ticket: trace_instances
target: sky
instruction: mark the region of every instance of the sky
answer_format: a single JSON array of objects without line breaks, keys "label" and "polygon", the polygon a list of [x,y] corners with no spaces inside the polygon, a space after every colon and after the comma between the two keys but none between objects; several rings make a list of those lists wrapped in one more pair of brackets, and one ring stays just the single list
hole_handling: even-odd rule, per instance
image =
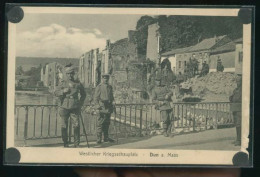
[{"label": "sky", "polygon": [[22,21],[16,25],[16,56],[31,57],[50,57],[73,58],[79,58],[83,53],[96,48],[104,49],[107,39],[109,39],[113,42],[128,36],[128,30],[134,30],[137,22],[142,15],[101,15],[79,14],[25,14],[25,15]]}]

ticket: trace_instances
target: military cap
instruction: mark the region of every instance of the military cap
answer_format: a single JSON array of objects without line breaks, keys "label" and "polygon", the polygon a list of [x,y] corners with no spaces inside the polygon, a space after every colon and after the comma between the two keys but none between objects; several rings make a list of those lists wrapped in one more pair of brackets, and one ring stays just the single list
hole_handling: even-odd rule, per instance
[{"label": "military cap", "polygon": [[73,73],[74,72],[74,68],[71,66],[65,68],[65,73],[69,74],[67,73]]}]

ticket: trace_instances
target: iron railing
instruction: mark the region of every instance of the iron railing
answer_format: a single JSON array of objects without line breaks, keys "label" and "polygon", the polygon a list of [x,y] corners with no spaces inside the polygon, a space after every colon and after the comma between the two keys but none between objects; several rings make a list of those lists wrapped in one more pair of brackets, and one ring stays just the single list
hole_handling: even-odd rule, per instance
[{"label": "iron railing", "polygon": [[[217,103],[215,102],[208,102],[206,103],[172,103],[171,130],[172,133],[177,134],[185,132],[203,131],[209,129],[215,129],[233,126],[233,117],[230,111],[230,103],[226,102]],[[59,111],[58,105],[16,105],[15,110],[15,116],[16,120],[15,127],[16,140],[23,140],[25,146],[27,140],[48,139],[61,137],[60,127],[61,121],[58,111]],[[160,130],[160,126],[161,120],[160,111],[155,109],[155,104],[116,104],[115,107],[116,113],[111,114],[111,124],[109,133],[116,138],[120,137],[139,136],[143,136],[153,134],[156,130]],[[82,108],[82,112],[83,122],[88,136],[95,136],[96,134],[97,115],[93,114],[91,107],[88,105]],[[69,127],[69,141],[71,141],[71,137],[73,133],[70,122]],[[82,127],[81,129],[81,134],[83,135]]]}]

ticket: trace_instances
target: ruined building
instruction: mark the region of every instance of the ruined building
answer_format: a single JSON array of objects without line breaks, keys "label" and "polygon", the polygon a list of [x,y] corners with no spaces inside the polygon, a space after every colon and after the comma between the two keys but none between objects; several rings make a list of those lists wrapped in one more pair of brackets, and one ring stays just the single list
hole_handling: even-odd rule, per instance
[{"label": "ruined building", "polygon": [[85,53],[80,57],[79,68],[79,78],[80,80],[86,88],[92,87],[96,87],[100,82],[102,74],[107,73],[111,75],[110,81],[113,85],[119,82],[123,82],[127,80],[128,68],[129,62],[134,61],[138,59],[137,50],[134,38],[134,31],[129,31],[129,37],[117,41],[113,43],[110,42],[110,40],[107,40],[105,49],[101,51],[97,49],[92,50]]}]

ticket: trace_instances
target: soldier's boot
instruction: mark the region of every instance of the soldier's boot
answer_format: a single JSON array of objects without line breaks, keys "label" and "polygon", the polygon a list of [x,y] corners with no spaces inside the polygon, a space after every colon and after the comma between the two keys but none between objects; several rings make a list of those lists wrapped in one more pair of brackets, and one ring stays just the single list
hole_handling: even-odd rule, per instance
[{"label": "soldier's boot", "polygon": [[236,127],[237,137],[237,139],[235,143],[233,144],[236,146],[241,146],[241,127]]},{"label": "soldier's boot", "polygon": [[102,133],[98,132],[97,135],[97,139],[96,143],[99,144],[103,143],[102,142]]},{"label": "soldier's boot", "polygon": [[168,132],[168,125],[164,123],[163,124],[163,131],[164,129],[163,134],[166,138],[167,137],[169,136],[167,130]]},{"label": "soldier's boot", "polygon": [[79,147],[80,141],[80,128],[78,127],[74,127],[74,147],[77,148]]},{"label": "soldier's boot", "polygon": [[110,138],[109,137],[108,131],[109,127],[106,127],[104,130],[104,142],[109,142],[113,143],[116,141]]},{"label": "soldier's boot", "polygon": [[68,139],[67,130],[66,128],[61,128],[61,132],[62,138],[64,145],[64,147],[69,147],[68,143]]}]

